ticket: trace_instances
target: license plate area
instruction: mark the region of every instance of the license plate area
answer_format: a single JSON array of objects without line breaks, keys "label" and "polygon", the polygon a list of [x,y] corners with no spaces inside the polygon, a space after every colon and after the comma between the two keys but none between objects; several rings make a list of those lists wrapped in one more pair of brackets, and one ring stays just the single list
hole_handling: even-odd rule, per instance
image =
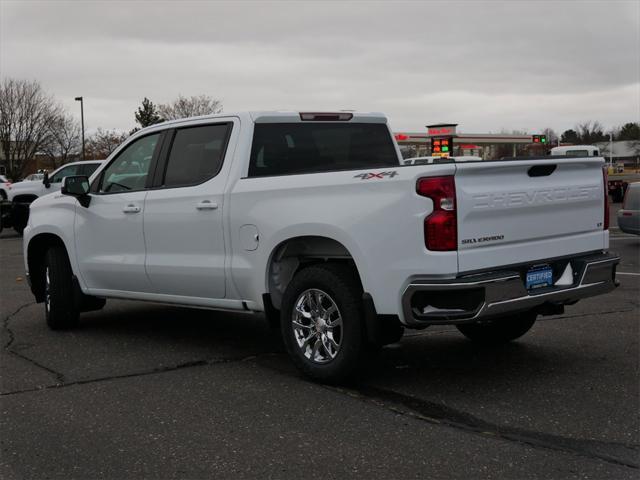
[{"label": "license plate area", "polygon": [[527,290],[533,290],[548,287],[553,285],[553,268],[547,265],[542,266],[536,266],[529,269],[526,274],[525,281],[525,286]]}]

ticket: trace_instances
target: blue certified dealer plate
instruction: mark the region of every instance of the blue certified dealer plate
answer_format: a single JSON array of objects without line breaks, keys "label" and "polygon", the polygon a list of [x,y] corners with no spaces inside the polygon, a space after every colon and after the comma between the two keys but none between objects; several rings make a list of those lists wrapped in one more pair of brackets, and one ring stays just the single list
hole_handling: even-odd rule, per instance
[{"label": "blue certified dealer plate", "polygon": [[544,267],[535,267],[529,270],[526,275],[526,290],[541,288],[553,285],[553,272],[551,267],[546,266]]}]

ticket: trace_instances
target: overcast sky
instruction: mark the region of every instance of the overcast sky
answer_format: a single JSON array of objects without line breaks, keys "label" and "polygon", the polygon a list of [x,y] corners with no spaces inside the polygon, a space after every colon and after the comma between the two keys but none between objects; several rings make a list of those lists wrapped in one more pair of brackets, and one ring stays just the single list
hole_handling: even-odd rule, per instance
[{"label": "overcast sky", "polygon": [[275,2],[47,1],[0,1],[0,75],[37,80],[79,117],[79,106],[72,98],[84,95],[86,129],[101,127],[128,130],[134,126],[134,112],[145,95],[156,103],[168,102],[179,95],[207,94],[222,101],[226,112],[242,110],[324,110],[349,109],[386,112],[395,130],[422,131],[426,124],[444,121],[460,123],[459,131],[480,133],[524,128],[531,133],[548,126],[561,131],[585,120],[599,120],[607,127],[640,120],[640,1],[581,1],[339,2]]}]

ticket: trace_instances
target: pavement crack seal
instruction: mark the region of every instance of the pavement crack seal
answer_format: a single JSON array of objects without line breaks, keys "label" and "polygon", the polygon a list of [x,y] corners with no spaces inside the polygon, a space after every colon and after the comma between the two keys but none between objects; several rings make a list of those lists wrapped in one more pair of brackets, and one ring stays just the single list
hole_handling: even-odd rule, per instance
[{"label": "pavement crack seal", "polygon": [[205,360],[196,360],[168,366],[158,367],[152,369],[135,372],[79,380],[75,381],[65,382],[33,388],[0,393],[0,397],[10,396],[19,394],[36,392],[45,390],[49,390],[65,388],[73,386],[83,385],[136,377],[159,374],[190,368],[231,363],[252,361],[262,356],[272,355],[271,351],[266,353],[256,354],[241,357],[231,358],[216,358]]},{"label": "pavement crack seal", "polygon": [[7,351],[15,341],[15,336],[13,332],[9,327],[9,323],[12,318],[23,310],[23,309],[35,304],[37,302],[30,302],[20,306],[13,312],[6,316],[3,321],[3,330],[6,332],[8,339],[3,348]]},{"label": "pavement crack seal", "polygon": [[7,340],[3,348],[6,352],[19,358],[55,376],[56,384],[60,384],[64,383],[64,378],[63,374],[52,369],[28,357],[13,349],[12,347],[15,341],[15,334],[9,325],[10,321],[25,308],[36,304],[36,302],[30,302],[20,306],[13,312],[5,317],[3,321],[3,329],[7,336]]},{"label": "pavement crack seal", "polygon": [[493,424],[467,413],[436,403],[388,390],[367,386],[359,387],[352,389],[326,386],[326,388],[387,409],[395,413],[430,423],[454,428],[486,437],[520,443],[535,447],[571,453],[634,469],[640,468],[637,462],[638,454],[638,446],[612,442],[568,438],[562,436],[527,430],[522,428]]}]

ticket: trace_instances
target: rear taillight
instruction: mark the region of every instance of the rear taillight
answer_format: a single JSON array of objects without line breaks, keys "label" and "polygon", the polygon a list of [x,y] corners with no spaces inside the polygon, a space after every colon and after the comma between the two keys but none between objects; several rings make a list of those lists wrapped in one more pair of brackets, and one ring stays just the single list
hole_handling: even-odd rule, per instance
[{"label": "rear taillight", "polygon": [[417,193],[422,196],[430,198],[433,202],[433,212],[424,219],[424,235],[426,248],[433,251],[450,251],[457,250],[457,223],[455,182],[453,176],[444,176],[442,177],[428,177],[419,179],[417,183]]},{"label": "rear taillight", "polygon": [[604,192],[604,213],[603,230],[609,230],[609,209],[608,180],[608,176],[607,167],[605,166],[602,171],[603,172]]}]

